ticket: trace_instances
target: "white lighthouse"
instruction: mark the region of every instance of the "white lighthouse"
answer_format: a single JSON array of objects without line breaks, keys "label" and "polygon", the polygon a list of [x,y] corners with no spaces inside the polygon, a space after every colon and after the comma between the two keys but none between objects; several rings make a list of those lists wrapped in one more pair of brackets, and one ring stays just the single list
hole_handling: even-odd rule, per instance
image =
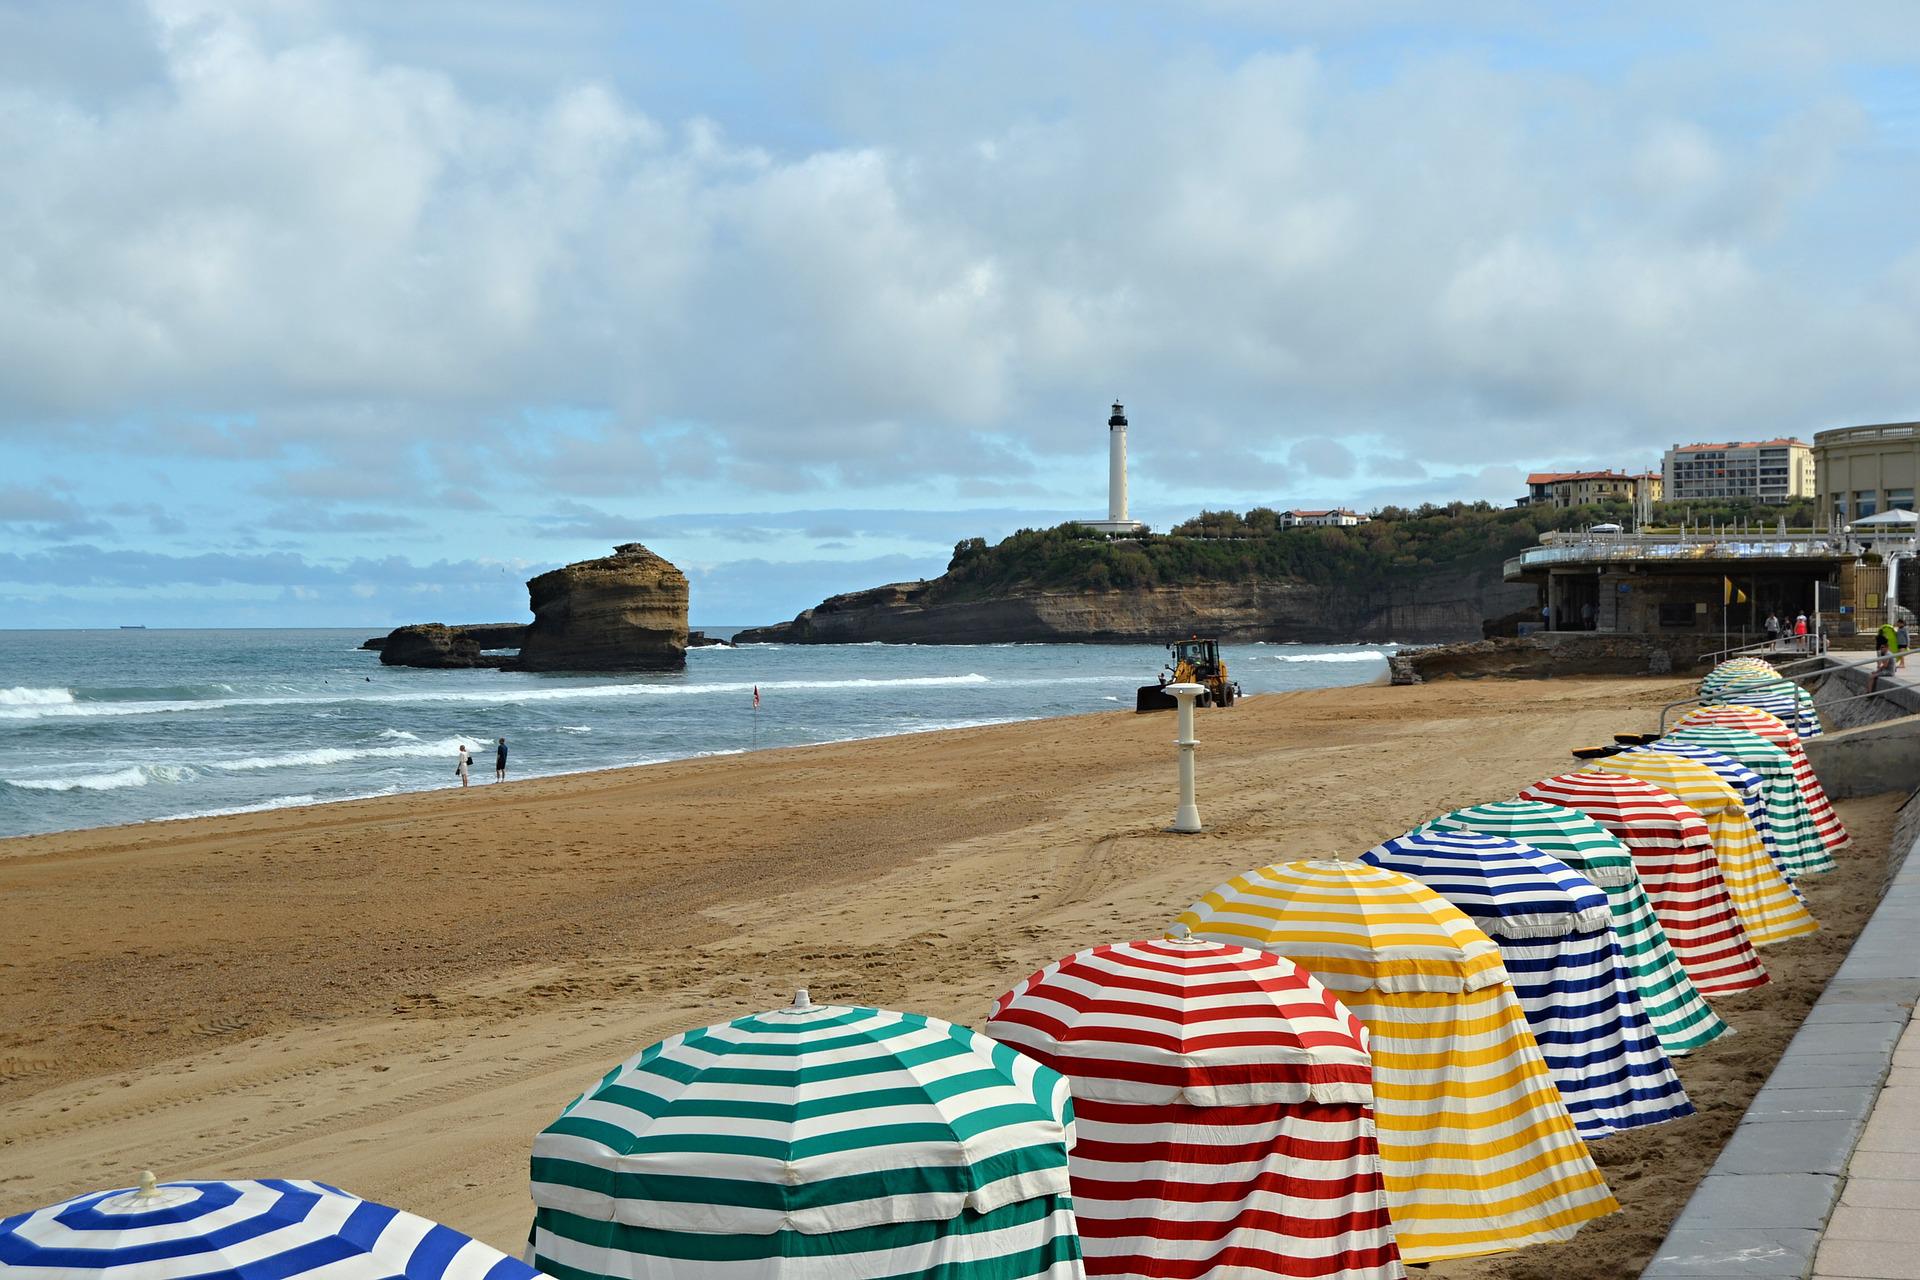
[{"label": "white lighthouse", "polygon": [[1110,534],[1136,533],[1144,529],[1144,525],[1130,519],[1128,511],[1128,492],[1126,434],[1128,424],[1123,405],[1117,401],[1113,403],[1108,423],[1109,435],[1109,498],[1107,520],[1082,522],[1095,531]]}]

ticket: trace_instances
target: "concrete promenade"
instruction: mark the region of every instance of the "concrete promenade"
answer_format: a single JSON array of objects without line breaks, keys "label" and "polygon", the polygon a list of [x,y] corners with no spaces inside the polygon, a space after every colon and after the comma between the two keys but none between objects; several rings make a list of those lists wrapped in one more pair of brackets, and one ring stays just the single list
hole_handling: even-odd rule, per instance
[{"label": "concrete promenade", "polygon": [[1920,1280],[1920,1031],[1911,1029],[1916,1001],[1920,1001],[1920,858],[1912,857],[1913,844],[1892,876],[1881,903],[1645,1271],[1645,1280],[1803,1280],[1810,1276],[1872,1280]]}]

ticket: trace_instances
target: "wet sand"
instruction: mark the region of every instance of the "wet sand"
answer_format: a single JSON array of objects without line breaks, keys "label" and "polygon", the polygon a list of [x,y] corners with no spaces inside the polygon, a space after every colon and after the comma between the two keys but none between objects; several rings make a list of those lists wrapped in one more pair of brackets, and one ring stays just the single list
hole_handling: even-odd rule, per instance
[{"label": "wet sand", "polygon": [[[1172,836],[1173,717],[1118,713],[775,752],[293,810],[0,841],[0,1217],[85,1190],[130,1184],[136,1176],[312,1176],[437,1219],[518,1253],[530,1218],[526,1171],[530,1140],[573,1096],[633,1050],[678,1030],[783,1004],[804,984],[816,1000],[910,1008],[978,1026],[994,996],[1041,964],[1096,941],[1152,936],[1194,898],[1238,870],[1283,858],[1358,852],[1446,808],[1497,798],[1572,764],[1567,748],[1657,723],[1657,707],[1685,692],[1679,680],[1599,679],[1524,683],[1460,682],[1269,695],[1200,717],[1201,836]],[[1764,952],[1775,984],[1716,1006],[1741,1032],[1684,1061],[1681,1073],[1702,1114],[1594,1146],[1626,1211],[1584,1230],[1574,1244],[1431,1268],[1431,1276],[1623,1276],[1637,1274],[1872,907],[1896,797],[1842,804],[1857,841],[1839,871],[1808,886],[1823,933]]]}]

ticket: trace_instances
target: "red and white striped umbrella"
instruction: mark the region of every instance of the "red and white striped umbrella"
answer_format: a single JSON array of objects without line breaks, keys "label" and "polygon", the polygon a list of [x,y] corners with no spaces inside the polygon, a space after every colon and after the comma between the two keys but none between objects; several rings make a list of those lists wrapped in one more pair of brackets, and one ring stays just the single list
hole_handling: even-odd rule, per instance
[{"label": "red and white striped umbrella", "polygon": [[1030,976],[995,1003],[986,1033],[1064,1074],[1074,1097],[1077,1140],[1068,1157],[1076,1213],[1088,1275],[1197,1278],[1271,1274],[1372,1280],[1403,1275],[1389,1220],[1372,1115],[1372,1069],[1365,1026],[1311,975],[1283,957],[1233,945],[1182,938],[1103,945],[1068,957]]},{"label": "red and white striped umbrella", "polygon": [[1699,992],[1709,996],[1750,989],[1770,980],[1741,923],[1722,876],[1710,832],[1703,819],[1679,799],[1644,780],[1611,771],[1589,770],[1545,779],[1521,790],[1519,798],[1581,810],[1627,844],[1649,899],[1675,953]]}]

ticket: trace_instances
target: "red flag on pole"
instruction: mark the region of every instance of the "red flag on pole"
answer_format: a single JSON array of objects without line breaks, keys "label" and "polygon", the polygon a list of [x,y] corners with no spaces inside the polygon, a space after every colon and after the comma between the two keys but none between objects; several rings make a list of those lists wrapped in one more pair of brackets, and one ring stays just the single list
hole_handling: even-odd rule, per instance
[{"label": "red flag on pole", "polygon": [[760,693],[756,683],[753,687],[752,705],[756,710],[760,705]]}]

